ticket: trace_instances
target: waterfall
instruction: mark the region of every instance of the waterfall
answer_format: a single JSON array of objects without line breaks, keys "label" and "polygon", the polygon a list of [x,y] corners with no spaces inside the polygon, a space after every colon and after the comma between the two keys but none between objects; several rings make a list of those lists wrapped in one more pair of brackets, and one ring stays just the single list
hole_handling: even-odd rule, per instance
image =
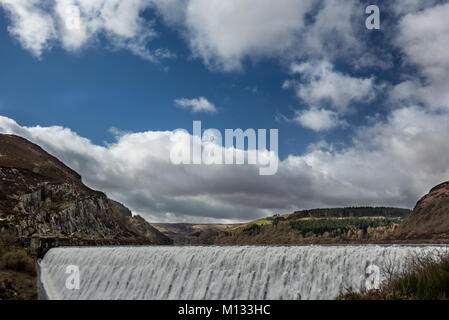
[{"label": "waterfall", "polygon": [[[52,299],[162,299],[192,300],[213,299],[223,300],[246,299],[334,299],[348,288],[359,290],[365,287],[367,267],[374,265],[381,269],[393,266],[398,271],[403,268],[408,258],[414,255],[445,250],[442,246],[388,246],[366,245],[364,246],[254,246],[166,247],[160,246],[138,247],[72,247],[51,249],[39,263],[40,296]],[[67,281],[79,281],[79,289],[67,285]]]}]

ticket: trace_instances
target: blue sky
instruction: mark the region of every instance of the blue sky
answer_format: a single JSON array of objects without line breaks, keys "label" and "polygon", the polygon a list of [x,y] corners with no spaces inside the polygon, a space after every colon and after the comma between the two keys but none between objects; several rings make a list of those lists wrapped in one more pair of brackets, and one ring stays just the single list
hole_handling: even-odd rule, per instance
[{"label": "blue sky", "polygon": [[[193,120],[202,120],[205,126],[218,128],[276,128],[280,125],[274,120],[277,112],[290,112],[289,108],[299,107],[292,93],[281,90],[285,75],[277,61],[263,61],[253,66],[248,63],[243,71],[221,72],[208,70],[201,61],[192,58],[184,41],[174,32],[161,28],[165,38],[156,41],[168,47],[177,57],[158,64],[148,62],[126,50],[108,50],[101,45],[85,49],[81,52],[72,53],[56,48],[38,59],[23,49],[17,41],[8,34],[4,13],[0,25],[1,50],[0,55],[0,87],[3,106],[2,113],[24,125],[61,125],[70,128],[97,143],[114,139],[107,129],[114,127],[127,131],[166,130],[185,128],[191,131]],[[194,114],[175,106],[174,100],[181,97],[194,98],[204,96],[218,107],[217,115]],[[281,124],[287,130],[281,129],[285,139],[295,139],[300,152],[311,136],[299,128],[293,128],[289,125]],[[253,93],[252,88],[257,88],[257,92]]]},{"label": "blue sky", "polygon": [[[0,131],[22,135],[39,144],[78,171],[89,186],[102,190],[152,221],[228,222],[245,220],[305,208],[356,205],[393,205],[409,207],[429,188],[449,177],[445,164],[446,154],[440,140],[447,134],[449,72],[447,37],[448,25],[442,17],[449,9],[447,1],[400,0],[394,2],[347,0],[310,1],[282,0],[274,7],[269,0],[231,0],[225,5],[217,0],[135,0],[126,2],[97,0],[18,1],[0,0],[0,116]],[[279,129],[279,173],[272,177],[254,176],[254,168],[174,167],[166,161],[171,132],[179,127],[191,131],[193,120],[202,120],[203,128]],[[216,112],[199,112],[176,105],[176,99],[196,99],[205,98]],[[365,9],[368,4],[378,4],[381,14],[381,30],[367,30]],[[80,26],[69,29],[74,10]]]},{"label": "blue sky", "polygon": [[[160,23],[156,26],[160,35],[148,45],[167,48],[177,56],[157,64],[149,62],[125,49],[119,50],[109,50],[107,40],[100,38],[95,46],[87,47],[74,53],[56,47],[37,58],[24,49],[17,40],[8,33],[8,16],[3,10],[0,25],[0,64],[1,72],[0,79],[2,114],[26,126],[47,126],[58,125],[67,127],[98,144],[114,141],[114,136],[108,131],[112,126],[124,131],[138,132],[150,130],[171,130],[183,127],[191,132],[192,120],[202,120],[203,126],[221,129],[228,128],[280,128],[280,156],[284,157],[290,154],[302,154],[309,144],[322,138],[332,141],[347,141],[351,128],[338,128],[329,132],[316,132],[285,121],[278,121],[278,115],[292,117],[294,112],[308,107],[296,98],[294,91],[282,89],[282,85],[289,76],[289,66],[278,59],[270,58],[257,61],[244,60],[242,69],[229,71],[211,70],[199,58],[194,58],[182,36]],[[204,96],[219,108],[216,114],[193,114],[175,106],[174,100],[182,97],[194,98]],[[373,103],[363,103],[360,113],[349,116],[359,126],[366,116],[382,110]],[[365,70],[357,70],[357,75],[381,75],[376,68]],[[341,71],[349,74],[354,73],[350,66],[343,61],[340,65]],[[155,11],[149,10],[141,14],[149,20],[154,19]],[[366,32],[366,37],[373,33],[382,33],[382,31]]]}]

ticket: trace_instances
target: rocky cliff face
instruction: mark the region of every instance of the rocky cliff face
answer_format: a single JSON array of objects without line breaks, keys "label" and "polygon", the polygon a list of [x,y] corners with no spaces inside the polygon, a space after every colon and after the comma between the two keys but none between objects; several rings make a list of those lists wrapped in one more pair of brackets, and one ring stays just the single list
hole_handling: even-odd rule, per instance
[{"label": "rocky cliff face", "polygon": [[413,239],[420,240],[449,240],[449,182],[445,182],[431,189],[429,193],[419,200],[410,216],[407,217],[399,227],[395,233],[394,238],[398,239],[413,240]]},{"label": "rocky cliff face", "polygon": [[139,217],[130,217],[122,214],[117,206],[102,193],[90,189],[83,184],[80,176],[75,172],[37,146],[22,138],[10,135],[0,135],[0,231],[8,229],[14,231],[19,239],[25,243],[31,243],[29,239],[52,238],[63,238],[65,245],[72,243],[79,245],[84,241],[88,243],[122,244],[170,244],[170,240],[148,224],[145,220]]}]

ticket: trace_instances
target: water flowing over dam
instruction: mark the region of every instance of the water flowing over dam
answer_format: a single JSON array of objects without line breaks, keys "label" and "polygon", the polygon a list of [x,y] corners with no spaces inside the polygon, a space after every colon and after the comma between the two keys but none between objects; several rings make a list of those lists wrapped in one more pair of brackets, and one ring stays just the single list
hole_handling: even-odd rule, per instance
[{"label": "water flowing over dam", "polygon": [[[121,247],[55,248],[50,250],[39,264],[40,298],[59,299],[205,299],[334,299],[348,288],[359,290],[365,287],[368,267],[374,265],[381,269],[395,265],[395,270],[400,270],[412,255],[447,250],[437,246],[369,246],[278,246],[190,247]],[[79,281],[79,289],[75,284]]]}]

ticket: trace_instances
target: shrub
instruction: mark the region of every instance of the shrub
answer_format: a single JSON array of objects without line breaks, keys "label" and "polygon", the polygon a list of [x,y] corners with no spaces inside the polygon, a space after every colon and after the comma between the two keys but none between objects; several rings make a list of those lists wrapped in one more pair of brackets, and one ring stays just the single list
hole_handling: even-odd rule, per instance
[{"label": "shrub", "polygon": [[394,274],[390,274],[379,290],[358,293],[350,290],[339,298],[341,299],[352,300],[376,300],[380,299],[395,300],[401,299],[418,300],[445,300],[449,299],[449,252],[443,253],[431,253],[420,256],[413,256],[407,261],[407,265],[404,271]]},{"label": "shrub", "polygon": [[401,276],[393,280],[389,290],[397,294],[422,300],[445,300],[449,298],[449,253],[434,255],[430,254],[420,257],[415,257],[410,260],[407,270],[401,274]]},{"label": "shrub", "polygon": [[27,254],[24,250],[20,249],[9,251],[3,254],[0,263],[2,268],[22,272],[26,272],[32,275],[36,274],[36,268],[34,260],[30,257]]},{"label": "shrub", "polygon": [[0,232],[0,243],[8,246],[13,244],[16,243],[17,239],[15,233],[7,229],[5,229]]}]

